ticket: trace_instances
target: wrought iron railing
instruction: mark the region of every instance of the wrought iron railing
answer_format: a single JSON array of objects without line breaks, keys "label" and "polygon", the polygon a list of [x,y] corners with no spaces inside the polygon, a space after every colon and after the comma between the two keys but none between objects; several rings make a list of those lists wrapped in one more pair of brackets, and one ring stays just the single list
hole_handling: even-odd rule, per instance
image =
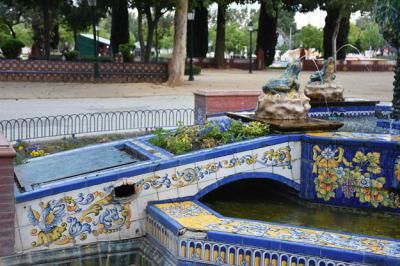
[{"label": "wrought iron railing", "polygon": [[126,111],[104,112],[80,114],[59,115],[55,116],[28,118],[5,120],[0,121],[0,132],[10,141],[34,139],[52,137],[63,136],[75,134],[84,134],[104,132],[126,131],[129,130],[148,131],[157,128],[171,128],[176,126],[180,123],[184,125],[194,125],[194,109],[170,109],[148,110]]}]

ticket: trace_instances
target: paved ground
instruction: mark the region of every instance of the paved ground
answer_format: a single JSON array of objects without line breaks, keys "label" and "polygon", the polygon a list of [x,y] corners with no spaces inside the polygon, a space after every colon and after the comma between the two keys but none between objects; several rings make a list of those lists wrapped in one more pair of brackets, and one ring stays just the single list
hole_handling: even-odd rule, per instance
[{"label": "paved ground", "polygon": [[[224,90],[258,90],[270,79],[278,77],[283,71],[257,71],[252,74],[241,70],[203,70],[202,74],[195,77],[195,82],[186,82],[184,86],[173,88],[167,86],[141,83],[131,84],[104,84],[52,83],[0,82],[0,120],[16,118],[73,113],[80,113],[119,110],[128,110],[158,108],[179,108],[194,107],[193,91],[201,89]],[[389,72],[339,72],[338,81],[345,86],[345,97],[359,97],[384,101],[391,101],[392,93],[393,73]],[[300,83],[305,85],[311,72],[302,72],[300,76]]]}]

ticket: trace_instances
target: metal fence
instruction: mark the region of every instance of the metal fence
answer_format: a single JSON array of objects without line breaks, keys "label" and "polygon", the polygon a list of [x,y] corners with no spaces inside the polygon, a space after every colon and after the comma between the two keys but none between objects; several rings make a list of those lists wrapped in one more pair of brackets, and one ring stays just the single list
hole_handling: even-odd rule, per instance
[{"label": "metal fence", "polygon": [[103,132],[111,132],[129,130],[147,131],[157,128],[169,128],[177,126],[178,124],[189,125],[194,125],[194,109],[162,109],[158,110],[119,111],[111,112],[105,112],[81,114],[76,114],[41,117],[4,120],[0,121],[0,132],[10,141],[23,140],[70,135],[75,134],[85,134]]}]

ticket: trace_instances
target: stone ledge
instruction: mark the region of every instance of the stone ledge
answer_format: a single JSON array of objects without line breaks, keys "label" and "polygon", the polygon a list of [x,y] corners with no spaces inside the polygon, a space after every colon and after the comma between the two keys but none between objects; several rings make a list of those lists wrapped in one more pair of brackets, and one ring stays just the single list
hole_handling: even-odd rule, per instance
[{"label": "stone ledge", "polygon": [[240,96],[258,96],[263,92],[260,90],[252,90],[246,91],[240,90],[236,91],[220,90],[198,90],[192,93],[197,96],[216,96],[221,97]]}]

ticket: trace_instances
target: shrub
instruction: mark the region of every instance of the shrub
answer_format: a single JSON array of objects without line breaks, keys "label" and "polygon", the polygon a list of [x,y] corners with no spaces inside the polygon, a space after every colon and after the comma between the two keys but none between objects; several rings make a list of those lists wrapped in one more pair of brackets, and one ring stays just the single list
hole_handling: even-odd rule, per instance
[{"label": "shrub", "polygon": [[208,122],[204,125],[191,127],[185,126],[179,126],[177,130],[172,134],[160,129],[154,132],[154,137],[149,140],[152,144],[163,148],[174,154],[179,155],[194,150],[206,148],[210,148],[229,143],[260,137],[269,134],[269,126],[259,122],[253,122],[246,124],[238,121],[224,120],[225,121],[213,122]]},{"label": "shrub", "polygon": [[5,57],[9,59],[14,59],[18,58],[21,54],[22,53],[22,49],[25,45],[21,41],[14,39],[8,39],[2,43],[1,48],[2,51],[4,56]]},{"label": "shrub", "polygon": [[75,50],[71,51],[68,51],[63,54],[67,62],[68,61],[76,61],[79,57],[79,52]]},{"label": "shrub", "polygon": [[120,44],[119,46],[119,50],[122,55],[124,62],[133,62],[134,60],[134,53],[133,53],[135,49],[135,45],[132,45],[128,43],[124,44]]},{"label": "shrub", "polygon": [[[201,67],[193,64],[193,74],[195,75],[199,75],[201,72]],[[190,65],[185,65],[185,75],[189,75],[190,73]]]}]

